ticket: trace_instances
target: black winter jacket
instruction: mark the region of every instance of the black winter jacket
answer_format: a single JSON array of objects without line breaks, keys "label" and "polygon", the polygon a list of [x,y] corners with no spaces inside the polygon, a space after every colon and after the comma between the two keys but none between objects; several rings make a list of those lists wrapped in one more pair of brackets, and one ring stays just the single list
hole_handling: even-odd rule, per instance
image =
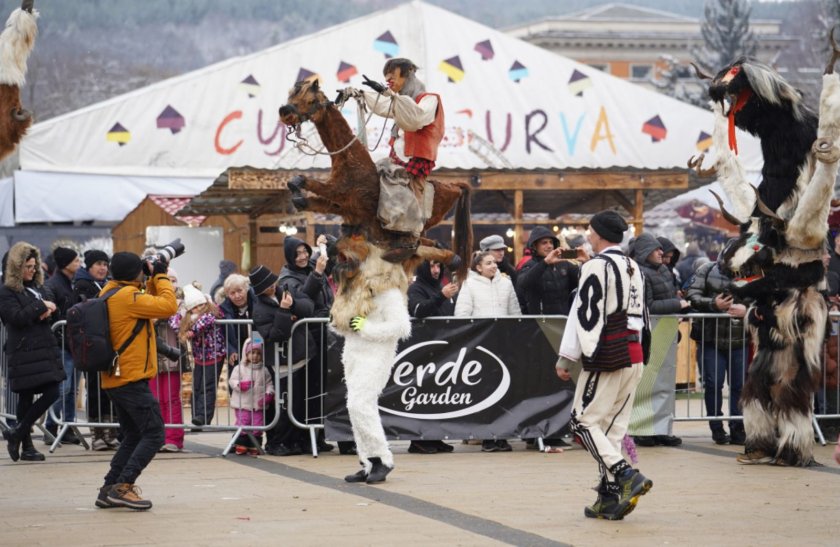
[{"label": "black winter jacket", "polygon": [[[241,353],[242,347],[245,341],[249,336],[249,325],[245,324],[229,324],[225,326],[225,333],[227,344],[227,352],[228,356],[235,354],[241,359]],[[256,296],[250,288],[247,294],[247,301],[246,308],[241,312],[232,302],[230,298],[226,298],[219,306],[223,314],[224,319],[252,319],[254,304]],[[232,364],[238,364],[238,360]]]},{"label": "black winter jacket", "polygon": [[284,254],[286,262],[281,271],[278,282],[278,299],[282,296],[283,286],[287,287],[293,298],[292,313],[299,318],[320,317],[328,317],[331,302],[320,290],[319,284],[326,284],[326,279],[319,275],[316,280],[309,281],[309,277],[316,277],[313,266],[308,265],[302,269],[294,265],[297,246],[304,245],[311,256],[312,252],[310,246],[297,238],[287,237],[284,241]]},{"label": "black winter jacket", "polygon": [[[287,355],[289,339],[291,335],[293,322],[291,311],[280,308],[279,302],[264,294],[256,296],[253,306],[253,319],[254,327],[264,339],[265,355],[265,364],[273,368],[278,365],[287,365],[285,361],[279,363],[274,360],[274,344],[279,343],[283,348],[282,355]],[[307,346],[311,352],[315,346],[314,341],[308,331],[301,326],[294,330],[293,351],[293,364],[306,357]]]},{"label": "black winter jacket", "polygon": [[660,242],[652,235],[643,232],[634,242],[634,254],[645,279],[645,299],[649,314],[654,315],[663,315],[679,313],[681,309],[681,303],[677,295],[673,276],[667,266],[663,265],[655,266],[647,261],[648,256],[661,246]]},{"label": "black winter jacket", "polygon": [[41,299],[31,293],[29,289],[38,292],[43,298],[45,294],[43,288],[29,283],[22,292],[16,291],[5,285],[0,288],[0,317],[7,330],[5,352],[8,358],[8,376],[11,390],[16,393],[33,390],[40,391],[46,384],[63,381],[66,377],[64,372],[57,340],[51,329],[52,317],[42,320],[38,317],[48,309]]},{"label": "black winter jacket", "polygon": [[[732,279],[720,271],[719,263],[707,263],[697,269],[687,290],[687,298],[695,311],[706,313],[722,313],[715,304],[715,297],[732,289]],[[725,350],[731,347],[736,348],[743,347],[745,340],[745,324],[744,319],[706,318],[703,325],[703,333],[706,345],[715,345],[718,349]],[[734,303],[750,305],[736,297]]]},{"label": "black winter jacket", "polygon": [[85,268],[79,268],[75,275],[73,283],[73,290],[76,298],[76,302],[81,302],[98,296],[107,281],[105,280],[99,281],[95,280]]},{"label": "black winter jacket", "polygon": [[415,273],[416,277],[414,282],[410,285],[407,292],[408,298],[408,309],[411,316],[417,318],[423,318],[433,316],[454,316],[455,298],[447,298],[442,294],[440,280],[432,277],[429,261],[424,261],[417,268]]},{"label": "black winter jacket", "polygon": [[555,247],[560,243],[551,231],[539,225],[531,231],[528,245],[532,250],[532,259],[523,265],[518,274],[516,285],[516,292],[524,313],[531,315],[567,315],[571,307],[572,294],[577,287],[579,279],[579,268],[576,263],[565,260],[553,265],[546,265],[543,258],[533,252],[533,246],[538,240],[548,237],[554,239]]}]

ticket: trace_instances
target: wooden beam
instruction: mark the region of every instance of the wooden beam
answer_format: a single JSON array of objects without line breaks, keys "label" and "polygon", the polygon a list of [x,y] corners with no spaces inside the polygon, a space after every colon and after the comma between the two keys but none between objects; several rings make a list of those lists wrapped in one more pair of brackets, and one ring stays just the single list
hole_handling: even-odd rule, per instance
[{"label": "wooden beam", "polygon": [[621,192],[616,190],[611,192],[611,194],[620,205],[631,215],[635,215],[636,210],[634,204],[624,196]]},{"label": "wooden beam", "polygon": [[256,255],[258,243],[258,235],[257,218],[249,218],[249,227],[248,250],[248,263],[242,265],[246,271],[250,271],[251,267],[256,263]]},{"label": "wooden beam", "polygon": [[514,193],[514,211],[513,215],[514,225],[514,251],[515,265],[522,259],[523,251],[524,238],[523,219],[524,199],[523,190],[516,190]]},{"label": "wooden beam", "polygon": [[643,230],[644,218],[644,197],[642,189],[637,189],[635,193],[635,209],[633,212],[633,218],[632,222],[635,228],[635,235],[637,236],[641,234]]},{"label": "wooden beam", "polygon": [[[675,171],[637,173],[617,172],[572,172],[518,172],[481,174],[478,189],[483,190],[556,190],[566,191],[597,190],[661,189],[670,189],[674,190],[687,189],[689,180],[688,173]],[[459,174],[433,173],[432,178],[469,181],[471,177]]]}]

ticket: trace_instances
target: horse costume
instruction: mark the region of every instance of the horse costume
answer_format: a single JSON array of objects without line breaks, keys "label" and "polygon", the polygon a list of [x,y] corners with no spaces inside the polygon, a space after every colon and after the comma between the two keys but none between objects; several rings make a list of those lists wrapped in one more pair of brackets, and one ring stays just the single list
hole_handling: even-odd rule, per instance
[{"label": "horse costume", "polygon": [[0,161],[12,153],[32,122],[32,113],[21,106],[20,88],[25,82],[28,57],[33,47],[37,33],[37,25],[36,20],[39,14],[34,8],[34,0],[24,0],[19,8],[12,12],[0,37],[0,112],[6,114],[0,116]]},{"label": "horse costume", "polygon": [[[733,203],[733,213],[720,208],[729,221],[740,225],[740,236],[725,248],[722,261],[740,280],[734,293],[754,300],[746,318],[755,352],[741,397],[746,434],[745,453],[738,457],[739,463],[807,466],[813,463],[813,396],[818,384],[828,313],[826,302],[820,291],[824,283],[822,256],[826,245],[827,222],[840,156],[840,79],[832,68],[840,54],[832,36],[833,55],[824,73],[818,116],[803,103],[800,94],[773,69],[761,63],[743,58],[720,71],[712,80],[709,91],[715,112],[714,145],[718,154],[714,167],[721,185]],[[760,138],[764,161],[762,181],[756,190],[747,182],[736,152],[735,126]],[[699,168],[703,157],[689,162],[690,167]]]}]

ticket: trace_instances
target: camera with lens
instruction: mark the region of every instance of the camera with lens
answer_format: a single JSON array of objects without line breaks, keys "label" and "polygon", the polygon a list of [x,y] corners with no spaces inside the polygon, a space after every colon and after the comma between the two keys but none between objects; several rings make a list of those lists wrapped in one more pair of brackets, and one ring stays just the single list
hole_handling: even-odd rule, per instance
[{"label": "camera with lens", "polygon": [[179,238],[178,238],[158,249],[156,253],[146,258],[143,264],[143,270],[146,275],[151,275],[157,263],[167,264],[174,258],[181,256],[185,252],[185,247]]}]

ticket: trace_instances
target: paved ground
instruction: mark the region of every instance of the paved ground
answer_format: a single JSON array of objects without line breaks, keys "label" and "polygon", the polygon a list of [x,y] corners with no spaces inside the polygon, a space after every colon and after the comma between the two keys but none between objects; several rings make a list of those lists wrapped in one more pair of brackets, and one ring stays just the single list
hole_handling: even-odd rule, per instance
[{"label": "paved ground", "polygon": [[826,466],[798,469],[765,466],[743,467],[733,461],[738,447],[718,447],[711,442],[702,424],[682,423],[674,427],[686,442],[679,448],[639,448],[639,468],[654,481],[654,489],[641,500],[635,512],[619,523],[584,519],[583,507],[594,500],[595,463],[581,449],[548,455],[525,449],[522,442],[514,442],[514,452],[484,454],[478,446],[457,444],[454,454],[408,455],[406,442],[394,442],[397,468],[382,486],[347,485],[341,477],[358,469],[355,457],[327,453],[316,459],[308,456],[274,457],[218,456],[228,437],[217,433],[190,434],[187,438],[187,453],[160,454],[138,483],[156,506],[145,514],[122,509],[99,510],[92,505],[109,459],[108,453],[91,453],[75,446],[63,446],[41,464],[13,463],[5,456],[0,463],[0,545],[253,545],[257,543],[272,545],[499,545],[649,545],[653,544],[760,545],[837,545],[840,537],[837,520],[840,497],[840,470],[831,457],[833,445],[817,448],[817,459]]}]

